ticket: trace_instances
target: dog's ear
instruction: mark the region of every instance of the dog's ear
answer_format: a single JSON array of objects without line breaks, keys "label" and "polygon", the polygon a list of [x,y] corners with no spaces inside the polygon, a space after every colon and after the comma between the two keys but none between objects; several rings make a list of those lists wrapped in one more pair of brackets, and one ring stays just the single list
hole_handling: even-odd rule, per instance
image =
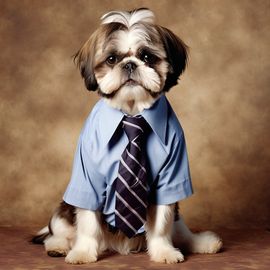
[{"label": "dog's ear", "polygon": [[86,42],[79,51],[75,54],[74,58],[74,62],[76,63],[80,70],[81,74],[85,81],[85,85],[87,89],[93,91],[97,90],[98,86],[97,80],[96,80],[94,72],[94,60],[96,45],[96,40],[97,35],[94,33]]},{"label": "dog's ear", "polygon": [[164,27],[158,26],[157,29],[159,33],[164,47],[166,52],[167,58],[168,63],[169,61],[169,69],[163,90],[163,91],[167,91],[173,86],[177,84],[179,76],[183,73],[186,67],[188,58],[188,48],[183,41],[172,32],[168,29]]}]

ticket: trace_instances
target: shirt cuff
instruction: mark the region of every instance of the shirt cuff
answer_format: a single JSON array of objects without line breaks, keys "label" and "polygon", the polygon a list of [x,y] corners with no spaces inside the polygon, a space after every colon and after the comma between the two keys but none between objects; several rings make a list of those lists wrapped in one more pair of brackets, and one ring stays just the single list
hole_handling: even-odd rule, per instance
[{"label": "shirt cuff", "polygon": [[80,208],[89,210],[94,211],[98,210],[101,208],[102,202],[98,202],[98,201],[92,193],[87,192],[75,189],[70,189],[64,194],[63,199],[67,204]]},{"label": "shirt cuff", "polygon": [[177,185],[166,190],[163,190],[159,192],[159,190],[156,191],[156,195],[153,201],[153,204],[160,205],[166,205],[175,203],[181,200],[185,199],[193,194],[193,190],[192,186],[191,181],[190,179],[185,179],[184,181]]}]

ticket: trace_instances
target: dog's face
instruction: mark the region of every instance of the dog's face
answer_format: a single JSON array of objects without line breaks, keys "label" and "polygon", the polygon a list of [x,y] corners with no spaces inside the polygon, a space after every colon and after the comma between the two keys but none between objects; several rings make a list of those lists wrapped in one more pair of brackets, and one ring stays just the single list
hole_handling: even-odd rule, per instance
[{"label": "dog's face", "polygon": [[164,91],[168,91],[172,86],[176,84],[180,75],[185,69],[187,57],[187,50],[185,44],[169,30],[154,23],[154,15],[149,9],[140,9],[129,12],[112,11],[106,14],[102,17],[102,24],[93,34],[76,55],[75,59],[80,68],[82,76],[84,77],[86,86],[88,90],[98,90],[99,94],[105,98],[109,103],[112,106],[130,114],[135,114],[151,106],[154,102]]}]

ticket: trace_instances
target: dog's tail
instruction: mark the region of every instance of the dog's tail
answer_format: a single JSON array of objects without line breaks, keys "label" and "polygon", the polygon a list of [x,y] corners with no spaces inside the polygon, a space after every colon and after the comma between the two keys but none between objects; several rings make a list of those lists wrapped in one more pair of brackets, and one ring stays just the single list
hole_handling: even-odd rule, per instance
[{"label": "dog's tail", "polygon": [[36,235],[31,238],[30,242],[32,242],[34,244],[43,244],[46,238],[51,234],[48,226],[45,227],[39,231]]}]

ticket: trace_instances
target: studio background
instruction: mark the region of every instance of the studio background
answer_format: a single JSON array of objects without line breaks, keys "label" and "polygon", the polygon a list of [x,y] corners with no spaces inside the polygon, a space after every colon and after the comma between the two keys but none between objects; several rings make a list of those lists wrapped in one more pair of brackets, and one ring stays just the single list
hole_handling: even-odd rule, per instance
[{"label": "studio background", "polygon": [[87,116],[98,99],[97,94],[86,90],[79,73],[72,60],[72,56],[98,26],[100,17],[109,10],[116,9],[128,10],[140,7],[148,7],[156,13],[158,23],[170,29],[183,39],[190,48],[190,58],[188,67],[177,86],[172,89],[167,96],[179,118],[184,129],[186,137],[195,194],[182,203],[182,212],[188,224],[196,228],[214,227],[269,226],[270,218],[270,187],[269,174],[270,146],[269,141],[270,121],[269,116],[270,20],[269,16],[270,1],[239,0],[205,1],[85,1],[57,0],[39,1],[1,0],[0,5],[0,97],[1,123],[0,142],[1,146],[0,167],[0,225],[41,225],[47,223],[52,212],[60,201],[69,181],[74,153],[79,133]]}]

